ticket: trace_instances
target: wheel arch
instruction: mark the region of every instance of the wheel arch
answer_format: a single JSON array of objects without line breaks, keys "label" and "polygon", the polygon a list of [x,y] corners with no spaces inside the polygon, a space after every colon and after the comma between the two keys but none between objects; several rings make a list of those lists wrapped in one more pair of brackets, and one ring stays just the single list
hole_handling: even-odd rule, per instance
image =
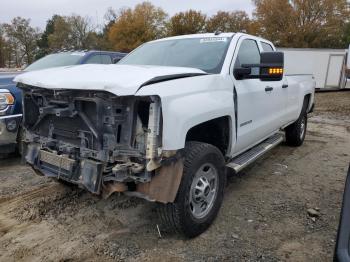
[{"label": "wheel arch", "polygon": [[192,127],[187,131],[186,135],[185,142],[193,141],[206,143],[214,146],[218,148],[224,156],[227,156],[230,152],[231,147],[232,143],[232,121],[231,116],[228,115],[216,118],[198,124]]},{"label": "wheel arch", "polygon": [[313,101],[312,100],[312,94],[310,93],[305,93],[305,94],[300,96],[298,103],[299,103],[299,108],[298,112],[299,112],[297,116],[299,117],[303,110],[307,110],[305,111],[308,112],[311,110]]},{"label": "wheel arch", "polygon": [[303,105],[302,105],[304,109],[304,103],[307,106],[306,109],[308,113],[311,109],[312,107],[312,104],[311,93],[308,93],[304,95]]}]

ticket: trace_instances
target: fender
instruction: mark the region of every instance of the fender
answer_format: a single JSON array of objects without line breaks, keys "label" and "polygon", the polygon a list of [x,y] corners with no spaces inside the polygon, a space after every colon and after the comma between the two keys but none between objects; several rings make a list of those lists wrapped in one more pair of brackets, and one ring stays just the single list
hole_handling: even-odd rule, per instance
[{"label": "fender", "polygon": [[312,105],[314,102],[314,97],[315,81],[313,80],[311,75],[286,75],[286,80],[287,78],[289,88],[288,99],[288,103],[289,105],[288,110],[291,115],[289,115],[288,120],[289,123],[286,124],[286,126],[295,121],[300,115],[303,105],[305,96],[310,95],[309,104],[308,103],[307,113],[311,110]]},{"label": "fender", "polygon": [[[144,87],[135,94],[138,96],[145,96],[156,95],[160,97],[162,106],[163,124],[163,135],[162,142],[163,150],[176,150],[184,148],[187,132],[193,127],[197,125],[216,118],[224,116],[229,116],[232,124],[235,118],[232,84],[229,78],[218,74],[216,75],[206,75],[174,80],[155,84]],[[232,129],[230,133],[232,137]]]},{"label": "fender", "polygon": [[300,86],[299,103],[299,116],[302,110],[305,96],[310,95],[310,97],[308,103],[307,112],[309,112],[314,102],[314,84],[308,81],[302,81],[304,82],[300,82]]}]

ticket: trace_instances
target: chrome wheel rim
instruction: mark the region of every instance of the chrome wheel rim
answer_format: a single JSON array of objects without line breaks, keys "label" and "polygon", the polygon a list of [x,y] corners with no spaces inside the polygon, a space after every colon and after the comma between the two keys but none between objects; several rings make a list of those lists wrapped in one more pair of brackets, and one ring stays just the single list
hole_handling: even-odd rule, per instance
[{"label": "chrome wheel rim", "polygon": [[301,129],[300,138],[303,139],[305,132],[306,124],[305,117],[303,117],[301,121],[300,127]]},{"label": "chrome wheel rim", "polygon": [[198,219],[205,217],[209,213],[212,208],[215,201],[217,195],[218,183],[218,173],[215,167],[211,163],[206,163],[199,168],[194,177],[193,181],[191,185],[190,196],[190,209],[193,216]]}]

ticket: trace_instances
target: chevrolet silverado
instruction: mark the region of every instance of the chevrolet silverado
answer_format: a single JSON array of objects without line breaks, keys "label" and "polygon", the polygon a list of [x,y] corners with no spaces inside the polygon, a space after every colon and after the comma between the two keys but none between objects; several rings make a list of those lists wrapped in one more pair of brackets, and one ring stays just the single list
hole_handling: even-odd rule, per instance
[{"label": "chevrolet silverado", "polygon": [[307,126],[307,115],[313,109],[315,81],[311,75],[287,75],[284,71],[284,54],[276,51],[273,44],[265,39],[241,33],[219,33],[214,33],[179,36],[157,40],[144,44],[125,57],[116,65],[84,65],[31,72],[20,75],[15,80],[23,91],[24,119],[26,151],[26,160],[36,172],[75,184],[95,194],[101,194],[106,197],[115,192],[139,197],[159,203],[159,214],[163,224],[189,237],[195,237],[207,229],[216,217],[223,200],[227,169],[238,172],[259,157],[284,140],[289,146],[301,146],[304,140]]}]

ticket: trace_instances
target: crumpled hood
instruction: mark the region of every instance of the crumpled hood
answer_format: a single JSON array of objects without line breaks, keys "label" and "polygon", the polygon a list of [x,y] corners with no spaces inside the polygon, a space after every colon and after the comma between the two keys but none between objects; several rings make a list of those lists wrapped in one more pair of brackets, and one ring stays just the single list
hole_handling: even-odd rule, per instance
[{"label": "crumpled hood", "polygon": [[141,86],[147,83],[157,82],[160,79],[164,80],[171,79],[175,76],[178,78],[194,75],[198,75],[207,74],[203,71],[195,68],[176,67],[154,66],[132,65],[109,65],[88,64],[82,65],[47,69],[38,71],[28,72],[17,76],[14,80],[15,82],[38,87],[55,90],[60,89],[95,90],[100,90],[107,91],[119,96],[135,94]]}]

